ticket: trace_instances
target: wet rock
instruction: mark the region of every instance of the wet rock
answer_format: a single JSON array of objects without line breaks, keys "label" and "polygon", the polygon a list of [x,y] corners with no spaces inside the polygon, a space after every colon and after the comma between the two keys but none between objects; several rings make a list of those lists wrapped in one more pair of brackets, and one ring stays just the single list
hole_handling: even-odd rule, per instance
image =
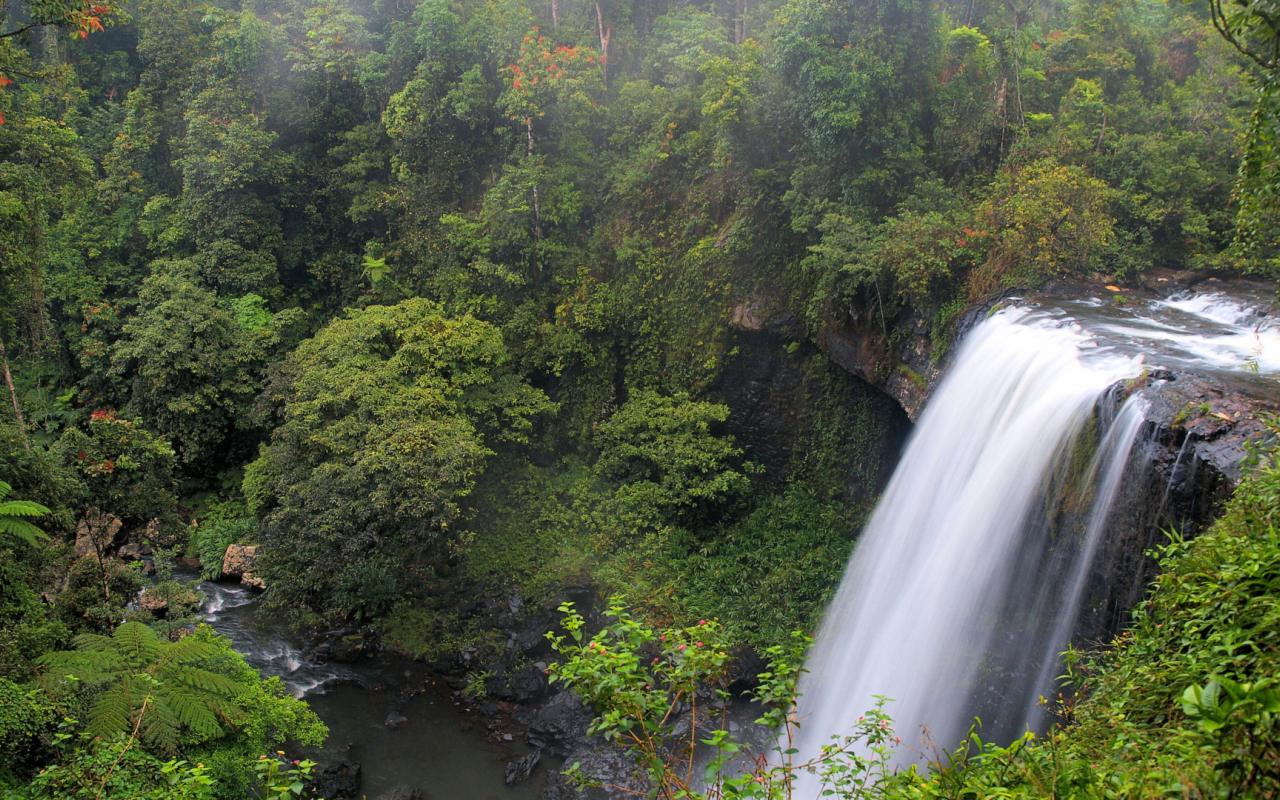
[{"label": "wet rock", "polygon": [[398,711],[392,711],[385,720],[384,724],[386,727],[393,728],[397,727],[402,724],[408,722],[408,718]]},{"label": "wet rock", "polygon": [[137,607],[159,618],[166,617],[171,601],[180,607],[194,604],[196,597],[194,593],[185,589],[181,589],[173,593],[172,597],[166,596],[153,591],[144,591],[136,601]]},{"label": "wet rock", "polygon": [[241,578],[241,585],[247,588],[260,591],[265,589],[265,582],[259,577],[252,573],[245,573]]},{"label": "wet rock", "polygon": [[341,663],[353,663],[363,654],[364,648],[363,636],[355,635],[347,635],[332,643],[329,649],[329,659]]},{"label": "wet rock", "polygon": [[415,787],[401,784],[396,786],[379,796],[376,800],[427,800],[427,796]]},{"label": "wet rock", "polygon": [[241,577],[252,572],[255,566],[258,546],[254,545],[246,545],[232,544],[227,549],[223,559],[222,568],[223,575],[229,577]]},{"label": "wet rock", "polygon": [[142,549],[140,545],[136,544],[127,544],[119,548],[117,555],[121,560],[128,561],[136,561],[142,559]]},{"label": "wet rock", "polygon": [[354,800],[359,794],[361,783],[361,766],[359,762],[348,759],[341,759],[321,767],[311,783],[312,795],[328,800]]},{"label": "wet rock", "polygon": [[541,752],[533,752],[515,761],[507,762],[505,773],[505,781],[507,785],[514,786],[527,780],[531,777],[541,758]]},{"label": "wet rock", "polygon": [[509,683],[511,694],[517,703],[526,704],[537,700],[545,695],[549,687],[546,677],[541,670],[532,665],[520,670],[511,676]]},{"label": "wet rock", "polygon": [[91,508],[77,525],[76,532],[75,555],[79,558],[95,552],[95,543],[97,548],[104,551],[112,546],[122,527],[122,522],[112,514],[100,512],[97,508]]},{"label": "wet rock", "polygon": [[543,796],[547,800],[619,800],[637,795],[646,796],[651,788],[646,771],[639,767],[628,750],[611,745],[601,737],[594,737],[568,752],[565,757],[565,764],[577,763],[582,774],[589,780],[603,785],[580,792],[577,786],[558,773],[552,775]]},{"label": "wet rock", "polygon": [[590,722],[590,717],[583,701],[576,695],[570,692],[563,692],[554,696],[540,711],[530,727],[530,731],[541,738],[563,742],[581,739],[585,734]]}]

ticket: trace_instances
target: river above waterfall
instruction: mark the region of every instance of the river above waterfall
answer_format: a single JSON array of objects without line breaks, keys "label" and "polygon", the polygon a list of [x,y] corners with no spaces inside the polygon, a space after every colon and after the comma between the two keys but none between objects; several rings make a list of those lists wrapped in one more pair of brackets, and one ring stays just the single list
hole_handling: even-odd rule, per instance
[{"label": "river above waterfall", "polygon": [[[505,784],[506,763],[533,751],[520,738],[504,739],[501,730],[489,730],[487,717],[465,713],[450,689],[420,663],[390,659],[361,659],[357,665],[318,664],[305,658],[301,643],[281,622],[260,611],[256,594],[241,587],[215,582],[201,582],[198,587],[208,596],[203,609],[210,626],[232,640],[235,650],[266,677],[280,677],[295,696],[303,698],[329,727],[330,735],[325,747],[302,751],[322,764],[342,757],[360,762],[362,769],[361,797],[375,798],[396,785],[408,784],[428,793],[435,800],[531,800],[540,795],[544,771],[522,786],[510,787]],[[393,713],[405,718],[393,726],[385,724]]]},{"label": "river above waterfall", "polygon": [[1076,297],[1029,296],[1010,298],[1006,303],[1032,310],[1029,320],[1043,317],[1079,327],[1088,337],[1081,349],[1087,359],[1091,352],[1141,356],[1149,367],[1161,367],[1209,375],[1228,381],[1252,393],[1272,398],[1280,396],[1273,374],[1280,373],[1280,317],[1276,312],[1274,290],[1247,283],[1211,281],[1198,287],[1164,295],[1147,292],[1083,293]]}]

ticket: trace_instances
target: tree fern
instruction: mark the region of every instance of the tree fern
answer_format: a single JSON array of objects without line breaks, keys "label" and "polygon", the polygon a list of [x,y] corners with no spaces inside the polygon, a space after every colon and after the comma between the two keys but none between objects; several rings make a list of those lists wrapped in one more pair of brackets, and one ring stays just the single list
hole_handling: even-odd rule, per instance
[{"label": "tree fern", "polygon": [[46,685],[52,689],[65,688],[70,679],[97,694],[88,716],[87,732],[104,737],[137,732],[150,747],[167,752],[175,750],[183,730],[201,740],[221,737],[225,724],[236,724],[241,714],[234,703],[241,686],[232,680],[195,665],[217,654],[214,645],[188,638],[173,644],[159,638],[153,630],[138,622],[121,624],[110,637],[90,634],[75,637],[77,650],[51,653],[42,658]]},{"label": "tree fern", "polygon": [[34,547],[40,539],[49,540],[48,535],[38,527],[25,518],[38,518],[51,514],[50,509],[33,501],[15,500],[4,500],[12,490],[12,486],[0,480],[0,532],[18,537]]}]

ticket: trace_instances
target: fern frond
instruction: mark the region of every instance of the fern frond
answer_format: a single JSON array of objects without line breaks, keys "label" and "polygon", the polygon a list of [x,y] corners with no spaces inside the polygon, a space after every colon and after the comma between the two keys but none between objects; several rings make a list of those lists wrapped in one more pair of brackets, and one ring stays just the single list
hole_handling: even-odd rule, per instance
[{"label": "fern frond", "polygon": [[179,721],[194,733],[205,738],[216,738],[222,734],[222,729],[218,722],[217,715],[210,709],[207,696],[180,686],[167,687],[164,697],[164,704],[173,711]]},{"label": "fern frond", "polygon": [[97,634],[88,633],[78,635],[72,639],[73,646],[78,650],[81,651],[104,653],[115,653],[115,640],[110,637]]},{"label": "fern frond", "polygon": [[38,503],[22,500],[15,500],[6,502],[0,502],[0,516],[42,517],[51,513],[50,509]]},{"label": "fern frond", "polygon": [[68,674],[74,674],[85,686],[95,686],[118,678],[125,662],[117,654],[108,652],[78,651],[59,651],[46,654],[36,660],[39,665],[45,668],[45,677],[59,682]]},{"label": "fern frond", "polygon": [[91,709],[86,729],[89,734],[106,738],[119,733],[126,733],[131,730],[135,712],[134,698],[127,685],[119,684],[102,693]]},{"label": "fern frond", "polygon": [[141,622],[128,622],[118,626],[113,635],[115,649],[135,665],[140,666],[154,661],[161,651],[161,644],[157,634],[150,628]]},{"label": "fern frond", "polygon": [[241,686],[235,682],[223,676],[202,669],[190,667],[176,667],[164,673],[164,679],[178,685],[209,695],[231,698],[237,696],[241,690]]},{"label": "fern frond", "polygon": [[185,664],[203,660],[213,657],[217,652],[217,648],[212,644],[188,637],[166,647],[161,663],[163,669],[172,664]]},{"label": "fern frond", "polygon": [[12,491],[12,486],[6,482],[0,480],[0,501],[3,501],[6,496]]},{"label": "fern frond", "polygon": [[0,516],[0,532],[8,533],[22,539],[30,545],[35,546],[39,540],[48,540],[49,536],[38,527],[24,520],[13,517]]},{"label": "fern frond", "polygon": [[144,716],[140,727],[143,740],[152,749],[161,751],[168,755],[175,752],[179,743],[179,725],[178,718],[170,707],[162,700],[151,705]]}]

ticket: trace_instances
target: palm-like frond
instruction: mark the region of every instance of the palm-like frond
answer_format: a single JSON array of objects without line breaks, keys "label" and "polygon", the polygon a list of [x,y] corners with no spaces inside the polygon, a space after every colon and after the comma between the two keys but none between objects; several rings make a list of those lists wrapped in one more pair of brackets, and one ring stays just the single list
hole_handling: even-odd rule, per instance
[{"label": "palm-like frond", "polygon": [[48,535],[38,527],[24,519],[28,517],[40,518],[51,513],[50,509],[36,502],[21,500],[5,500],[12,490],[11,484],[0,481],[0,532],[16,536],[34,547],[40,539],[49,539]]},{"label": "palm-like frond", "polygon": [[170,707],[162,701],[150,706],[143,718],[141,729],[142,738],[151,747],[169,754],[173,753],[177,748],[180,723],[178,717]]},{"label": "palm-like frond", "polygon": [[222,736],[225,724],[236,724],[242,715],[232,701],[242,691],[239,683],[196,665],[216,655],[218,648],[211,644],[190,637],[171,644],[142,623],[132,622],[119,626],[110,637],[88,633],[75,638],[76,651],[49,653],[40,660],[47,670],[43,679],[55,689],[66,675],[74,674],[86,688],[105,686],[90,709],[88,731],[96,736],[128,735],[136,729],[149,746],[172,753],[178,746],[180,732],[184,729],[205,740]]},{"label": "palm-like frond", "polygon": [[106,738],[113,736],[119,732],[127,732],[131,730],[145,697],[135,697],[132,686],[126,681],[113,686],[101,694],[90,710],[87,729],[90,734]]},{"label": "palm-like frond", "polygon": [[42,530],[31,523],[19,518],[10,516],[0,516],[0,531],[16,536],[34,547],[40,540],[48,540],[49,536]]}]

